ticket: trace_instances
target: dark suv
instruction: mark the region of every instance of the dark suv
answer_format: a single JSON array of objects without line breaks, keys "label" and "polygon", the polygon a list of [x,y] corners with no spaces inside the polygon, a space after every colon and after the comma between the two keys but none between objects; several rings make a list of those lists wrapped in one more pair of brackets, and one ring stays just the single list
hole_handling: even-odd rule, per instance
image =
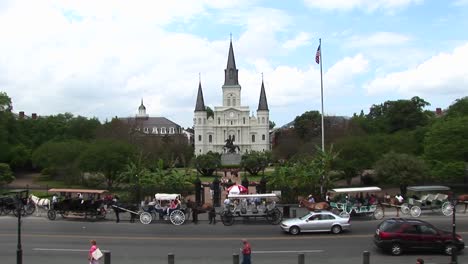
[{"label": "dark suv", "polygon": [[464,249],[464,243],[462,238],[457,233],[454,241],[452,232],[443,231],[424,221],[416,219],[392,218],[380,223],[374,236],[374,242],[376,246],[386,251],[388,251],[393,255],[400,255],[404,251],[412,251],[421,250],[438,251],[443,252],[448,255],[452,254],[455,247],[459,251]]}]

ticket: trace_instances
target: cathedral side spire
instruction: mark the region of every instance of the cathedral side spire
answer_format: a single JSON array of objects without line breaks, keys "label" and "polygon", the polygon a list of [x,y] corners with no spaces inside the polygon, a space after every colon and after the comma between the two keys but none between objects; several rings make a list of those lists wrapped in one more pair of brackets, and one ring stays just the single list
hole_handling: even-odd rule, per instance
[{"label": "cathedral side spire", "polygon": [[204,105],[203,91],[202,93],[201,79],[199,82],[198,93],[196,102],[195,111],[206,111],[205,104]]},{"label": "cathedral side spire", "polygon": [[262,74],[262,82],[260,94],[260,97],[257,111],[261,110],[265,110],[268,111],[268,105],[265,91],[263,79],[263,72]]},{"label": "cathedral side spire", "polygon": [[238,79],[238,70],[236,67],[234,54],[232,42],[231,38],[228,56],[227,66],[225,70],[225,81],[224,85],[237,85],[239,84]]}]

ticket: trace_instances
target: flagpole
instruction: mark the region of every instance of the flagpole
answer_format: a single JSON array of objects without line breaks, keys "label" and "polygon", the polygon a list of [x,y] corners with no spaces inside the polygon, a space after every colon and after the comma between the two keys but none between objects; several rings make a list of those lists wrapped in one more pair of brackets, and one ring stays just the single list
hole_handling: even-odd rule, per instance
[{"label": "flagpole", "polygon": [[[322,55],[321,38],[319,38],[319,48],[320,48],[319,52],[320,52],[319,56],[320,68],[321,88],[321,134],[322,152],[322,156],[325,152],[324,135],[324,112],[323,93],[323,83],[322,64],[323,59]],[[322,198],[324,197],[324,193],[323,189],[325,181],[325,175],[322,175],[321,188],[321,192]]]},{"label": "flagpole", "polygon": [[325,152],[324,135],[324,112],[323,93],[323,84],[322,65],[322,60],[323,62],[321,43],[321,38],[319,38],[320,54],[320,68],[321,86],[321,134],[322,152]]}]

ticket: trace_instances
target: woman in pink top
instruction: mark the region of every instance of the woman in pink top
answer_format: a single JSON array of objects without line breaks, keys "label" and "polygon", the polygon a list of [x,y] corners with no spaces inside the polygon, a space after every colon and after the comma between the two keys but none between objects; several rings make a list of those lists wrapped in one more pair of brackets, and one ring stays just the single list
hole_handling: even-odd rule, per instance
[{"label": "woman in pink top", "polygon": [[92,257],[92,253],[97,249],[97,245],[95,240],[91,240],[90,242],[91,244],[91,248],[90,248],[88,256],[89,264],[100,264],[98,263],[100,262]]}]

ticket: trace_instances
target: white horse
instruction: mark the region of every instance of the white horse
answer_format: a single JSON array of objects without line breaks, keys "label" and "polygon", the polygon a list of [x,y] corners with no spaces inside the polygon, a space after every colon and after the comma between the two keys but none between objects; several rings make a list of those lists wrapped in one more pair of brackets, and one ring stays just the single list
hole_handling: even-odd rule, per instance
[{"label": "white horse", "polygon": [[50,208],[51,203],[50,199],[42,198],[40,198],[36,196],[31,194],[30,197],[33,202],[34,202],[36,209],[36,215],[39,216],[40,212],[39,213],[39,209],[49,210]]}]

